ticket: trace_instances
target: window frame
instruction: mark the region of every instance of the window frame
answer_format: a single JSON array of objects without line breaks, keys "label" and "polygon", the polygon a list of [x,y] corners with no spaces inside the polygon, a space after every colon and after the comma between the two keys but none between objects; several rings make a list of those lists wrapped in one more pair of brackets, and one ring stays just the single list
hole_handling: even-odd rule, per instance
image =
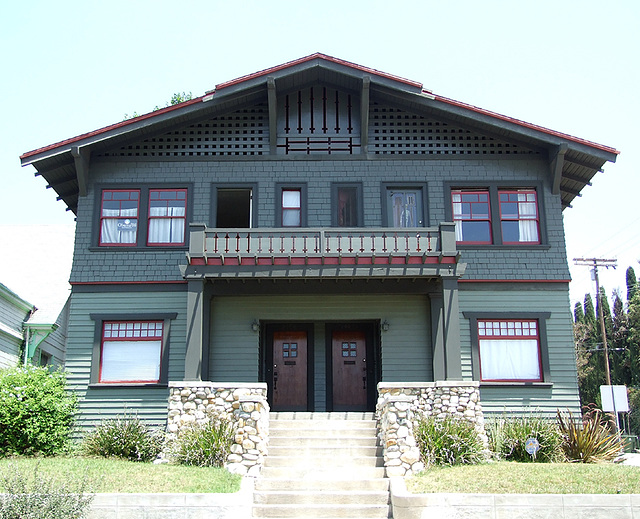
[{"label": "window frame", "polygon": [[[93,235],[91,251],[121,250],[129,252],[133,250],[180,250],[187,249],[189,244],[189,224],[193,219],[193,183],[133,183],[111,184],[97,184],[95,188]],[[151,191],[166,190],[170,191],[185,190],[186,194],[186,205],[184,242],[180,244],[148,244],[149,218],[149,199]],[[137,233],[136,242],[129,244],[119,244],[101,243],[102,209],[102,194],[106,191],[139,191],[139,199]]]},{"label": "window frame", "polygon": [[[188,230],[187,221],[188,195],[188,190],[185,188],[166,188],[149,188],[148,193],[147,231],[147,237],[146,244],[150,247],[177,247],[184,246],[186,242]],[[184,216],[151,216],[151,194],[154,192],[173,192],[178,193],[183,192],[185,196],[184,199]],[[152,220],[168,220],[179,219],[183,220],[183,240],[180,242],[150,242],[150,232]]]},{"label": "window frame", "polygon": [[[112,189],[107,188],[99,190],[99,201],[98,244],[102,247],[134,247],[138,243],[140,232],[141,208],[141,190],[134,188],[116,188]],[[104,197],[105,193],[126,193],[137,193],[137,203],[135,221],[136,219],[136,227],[135,234],[136,238],[134,242],[103,242],[103,224],[105,220],[116,220],[126,218],[120,215],[116,216],[111,216],[105,217],[103,213],[105,200]]]},{"label": "window frame", "polygon": [[[473,379],[480,381],[480,385],[487,386],[491,385],[542,386],[551,384],[547,331],[547,322],[551,315],[551,312],[463,312],[463,316],[469,320],[471,345]],[[519,379],[511,380],[503,379],[482,379],[480,355],[480,338],[478,327],[479,321],[537,321],[538,341],[538,348],[540,376],[539,380]]]},{"label": "window frame", "polygon": [[[362,183],[358,182],[353,183],[343,182],[332,182],[331,187],[331,223],[332,227],[342,227],[346,228],[355,227],[360,227],[364,226],[363,199],[363,188]],[[355,211],[356,219],[356,225],[340,226],[338,213],[339,207],[339,194],[341,189],[355,189],[355,194],[357,206]]]},{"label": "window frame", "polygon": [[[275,227],[287,229],[297,229],[307,227],[307,214],[308,210],[307,195],[307,187],[306,183],[277,183],[275,189],[275,201],[276,205],[275,210]],[[282,205],[283,193],[286,191],[300,191],[300,225],[296,226],[287,226],[283,225],[283,203]]]},{"label": "window frame", "polygon": [[251,204],[250,227],[252,229],[258,227],[258,216],[259,198],[258,183],[211,183],[211,190],[210,216],[209,220],[210,226],[214,228],[219,228],[217,221],[218,201],[218,191],[223,190],[246,190],[251,192]]},{"label": "window frame", "polygon": [[[546,228],[544,200],[544,185],[540,182],[529,182],[519,181],[506,183],[494,182],[445,182],[445,217],[447,221],[454,222],[452,195],[454,191],[478,191],[485,190],[489,192],[492,243],[457,242],[457,247],[461,249],[488,248],[502,247],[512,249],[519,249],[548,247]],[[502,224],[499,199],[499,192],[514,192],[521,190],[533,191],[536,195],[538,222],[538,242],[504,242],[502,235]]]},{"label": "window frame", "polygon": [[407,191],[419,191],[421,195],[421,199],[422,209],[417,211],[417,216],[422,218],[422,223],[416,227],[406,227],[409,228],[420,228],[429,226],[428,209],[428,192],[426,183],[382,182],[381,189],[382,227],[394,228],[389,218],[390,212],[390,207],[389,200],[391,195],[390,190]]},{"label": "window frame", "polygon": [[[489,241],[479,241],[467,240],[457,241],[458,244],[489,245],[493,243],[492,216],[491,196],[489,189],[451,189],[450,194],[451,198],[452,216],[452,220],[454,223],[461,222],[484,222],[488,223]],[[487,202],[486,202],[488,210],[486,219],[464,218],[456,218],[455,212],[453,208],[456,202],[453,199],[454,195],[460,195],[461,197],[465,195],[480,195],[485,193],[487,197]],[[471,203],[482,203],[478,201],[479,202],[468,202]],[[461,200],[459,203],[466,203]],[[473,211],[469,214],[473,215]]]},{"label": "window frame", "polygon": [[[512,189],[498,189],[498,195],[500,224],[502,240],[503,244],[512,245],[535,245],[540,243],[540,213],[538,201],[538,195],[536,189],[528,189],[524,188],[518,189],[510,188]],[[516,194],[533,194],[535,197],[535,201],[536,211],[535,218],[522,218],[520,211],[520,201],[514,201],[518,206],[518,214],[516,218],[505,218],[503,214],[503,202],[501,198],[503,194],[509,195]],[[506,241],[504,238],[505,235],[503,226],[504,222],[520,222],[523,221],[535,221],[536,224],[537,240],[533,241]]]},{"label": "window frame", "polygon": [[[171,322],[176,319],[177,313],[139,313],[135,314],[90,314],[90,318],[95,322],[95,331],[91,366],[90,387],[117,387],[121,386],[166,387],[168,383],[168,366],[169,362]],[[163,326],[162,333],[159,369],[159,377],[157,381],[136,381],[132,380],[120,381],[102,381],[103,346],[104,342],[104,323],[132,323],[134,322],[162,322]]]}]

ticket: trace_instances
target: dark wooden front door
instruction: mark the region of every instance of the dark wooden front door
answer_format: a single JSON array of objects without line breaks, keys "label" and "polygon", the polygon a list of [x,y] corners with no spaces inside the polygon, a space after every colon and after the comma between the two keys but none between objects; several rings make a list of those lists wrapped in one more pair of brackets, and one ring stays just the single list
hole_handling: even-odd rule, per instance
[{"label": "dark wooden front door", "polygon": [[366,335],[364,331],[344,331],[334,330],[332,334],[332,349],[331,353],[332,363],[332,377],[333,411],[350,411],[367,410],[367,385],[368,381]]},{"label": "dark wooden front door", "polygon": [[273,331],[273,392],[272,407],[274,411],[306,411],[308,406],[308,377],[307,364],[308,360],[307,349],[307,331]]}]

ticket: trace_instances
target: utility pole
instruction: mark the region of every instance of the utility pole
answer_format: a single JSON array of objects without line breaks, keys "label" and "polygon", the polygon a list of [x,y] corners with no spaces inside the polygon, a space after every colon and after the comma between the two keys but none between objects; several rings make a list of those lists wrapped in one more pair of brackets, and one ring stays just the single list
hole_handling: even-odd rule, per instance
[{"label": "utility pole", "polygon": [[598,267],[613,268],[615,269],[617,265],[617,259],[587,258],[574,258],[574,264],[580,266],[587,266],[592,267],[593,278],[595,279],[596,287],[596,298],[598,310],[598,316],[600,323],[605,360],[605,368],[606,384],[611,386],[610,367],[608,353],[608,347],[601,298],[598,271]]}]

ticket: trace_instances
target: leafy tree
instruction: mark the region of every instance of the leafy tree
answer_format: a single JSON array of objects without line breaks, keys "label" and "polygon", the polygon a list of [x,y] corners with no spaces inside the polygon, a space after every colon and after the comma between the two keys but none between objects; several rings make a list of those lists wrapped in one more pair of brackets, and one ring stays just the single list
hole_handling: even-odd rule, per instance
[{"label": "leafy tree", "polygon": [[585,317],[583,309],[582,304],[578,302],[576,302],[574,306],[574,322],[577,324],[584,324],[585,320]]},{"label": "leafy tree", "polygon": [[631,302],[634,297],[638,292],[638,282],[633,268],[629,267],[626,272],[627,299],[627,303]]},{"label": "leafy tree", "polygon": [[[177,92],[173,94],[168,102],[166,102],[164,107],[157,105],[154,107],[153,111],[156,111],[166,107],[173,106],[192,99],[192,92],[187,93],[183,91],[184,92]],[[141,115],[134,111],[131,115],[125,114],[123,120],[133,119]]]}]

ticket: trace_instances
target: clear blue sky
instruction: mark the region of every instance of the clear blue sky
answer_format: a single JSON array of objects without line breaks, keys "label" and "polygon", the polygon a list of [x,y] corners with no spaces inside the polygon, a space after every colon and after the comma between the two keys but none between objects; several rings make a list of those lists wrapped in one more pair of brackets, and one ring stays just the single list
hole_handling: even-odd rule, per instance
[{"label": "clear blue sky", "polygon": [[[187,91],[199,96],[218,83],[319,51],[320,52],[418,81],[435,93],[616,148],[622,152],[616,164],[608,164],[565,214],[569,259],[578,256],[618,257],[619,271],[602,275],[607,290],[624,284],[624,271],[630,264],[640,273],[639,147],[638,140],[640,65],[640,1],[507,1],[483,0],[394,2],[384,1],[191,1],[180,3],[161,0],[59,1],[26,0],[19,2],[3,2],[0,8],[1,84],[2,113],[0,167],[4,187],[0,190],[0,224],[73,224],[73,217],[41,178],[34,178],[34,168],[20,168],[19,154],[122,120],[125,113],[150,111],[157,105],[164,105],[174,92]],[[572,298],[581,299],[591,285],[587,268],[573,268]]]}]

